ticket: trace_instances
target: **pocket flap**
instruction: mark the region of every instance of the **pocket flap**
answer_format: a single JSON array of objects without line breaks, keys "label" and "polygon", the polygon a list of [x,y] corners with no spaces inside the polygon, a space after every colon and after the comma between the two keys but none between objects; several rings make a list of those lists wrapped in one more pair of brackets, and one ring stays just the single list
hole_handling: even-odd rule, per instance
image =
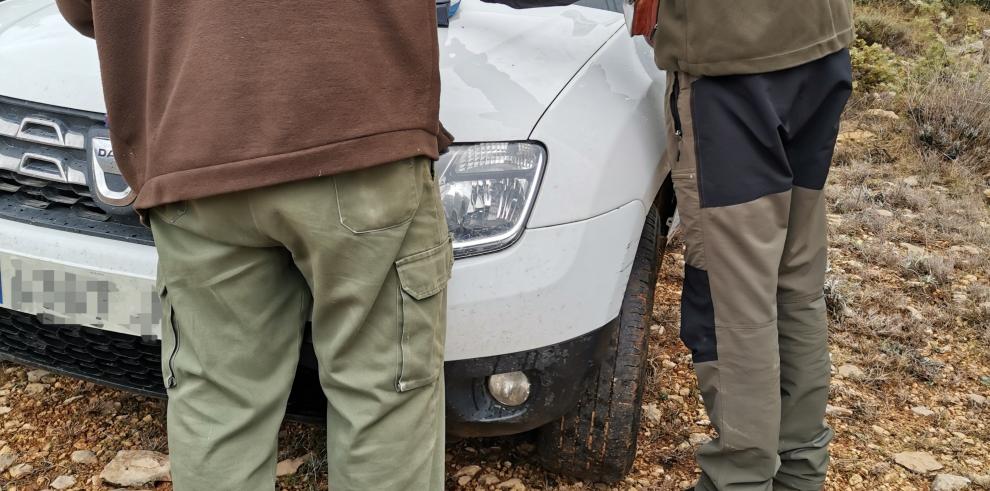
[{"label": "pocket flap", "polygon": [[396,266],[401,286],[404,292],[417,300],[423,300],[439,293],[444,289],[450,277],[453,263],[453,257],[450,243],[446,242],[438,246],[423,252],[408,256],[397,261]]}]

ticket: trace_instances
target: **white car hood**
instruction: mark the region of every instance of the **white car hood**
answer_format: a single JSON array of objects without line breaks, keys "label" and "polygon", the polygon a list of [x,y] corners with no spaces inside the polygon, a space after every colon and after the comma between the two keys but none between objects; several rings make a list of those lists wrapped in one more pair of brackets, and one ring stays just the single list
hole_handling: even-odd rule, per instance
[{"label": "white car hood", "polygon": [[[439,28],[441,73],[443,82],[441,120],[460,142],[526,139],[546,109],[576,73],[622,25],[622,15],[584,7],[570,7],[517,10],[476,0],[463,0],[459,13],[451,21],[450,28]],[[52,0],[9,0],[0,4],[0,96],[94,112],[105,112],[95,42],[76,33],[61,17]]]},{"label": "white car hood", "polygon": [[0,95],[50,105],[94,112],[105,112],[95,42],[79,34],[63,20],[52,0],[8,0],[0,4]]},{"label": "white car hood", "polygon": [[453,18],[449,28],[440,30],[442,91],[441,119],[460,142],[472,141],[526,139],[546,109],[579,70],[624,23],[622,14],[583,7],[567,7],[515,10],[505,6],[482,3],[478,0],[463,0],[460,12]]}]

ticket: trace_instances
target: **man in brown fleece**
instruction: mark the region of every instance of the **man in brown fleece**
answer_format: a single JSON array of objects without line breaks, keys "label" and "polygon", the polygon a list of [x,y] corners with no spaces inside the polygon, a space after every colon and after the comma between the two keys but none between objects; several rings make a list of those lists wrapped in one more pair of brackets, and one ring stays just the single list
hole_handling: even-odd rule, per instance
[{"label": "man in brown fleece", "polygon": [[158,280],[164,310],[162,368],[168,392],[168,430],[172,474],[175,490],[273,490],[278,432],[297,364],[305,323],[310,319],[322,387],[328,401],[329,486],[335,490],[437,490],[443,488],[444,430],[443,358],[446,286],[453,261],[447,228],[430,166],[449,142],[438,119],[440,85],[434,0],[391,0],[371,5],[365,0],[266,2],[167,0],[57,0],[62,14],[78,31],[97,40],[113,145],[121,171],[136,194],[135,206],[152,226],[160,260]]}]

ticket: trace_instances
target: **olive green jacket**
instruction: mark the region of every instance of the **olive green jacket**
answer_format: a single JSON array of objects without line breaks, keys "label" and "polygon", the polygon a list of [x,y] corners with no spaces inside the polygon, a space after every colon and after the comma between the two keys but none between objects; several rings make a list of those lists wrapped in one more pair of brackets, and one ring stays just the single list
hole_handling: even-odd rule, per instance
[{"label": "olive green jacket", "polygon": [[818,59],[849,46],[854,37],[851,0],[660,0],[657,31],[653,38],[656,64],[662,69],[683,72],[698,76],[708,76],[762,73],[793,67]]}]

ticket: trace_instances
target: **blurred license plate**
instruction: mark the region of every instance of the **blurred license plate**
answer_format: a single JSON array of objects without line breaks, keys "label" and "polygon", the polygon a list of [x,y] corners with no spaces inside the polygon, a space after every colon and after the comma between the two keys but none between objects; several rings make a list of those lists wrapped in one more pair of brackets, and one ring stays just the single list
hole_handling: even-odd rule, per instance
[{"label": "blurred license plate", "polygon": [[72,325],[83,325],[128,334],[158,337],[161,318],[161,308],[153,280],[87,270],[58,263],[38,260],[0,252],[0,306],[9,309],[38,316],[45,324]]}]

